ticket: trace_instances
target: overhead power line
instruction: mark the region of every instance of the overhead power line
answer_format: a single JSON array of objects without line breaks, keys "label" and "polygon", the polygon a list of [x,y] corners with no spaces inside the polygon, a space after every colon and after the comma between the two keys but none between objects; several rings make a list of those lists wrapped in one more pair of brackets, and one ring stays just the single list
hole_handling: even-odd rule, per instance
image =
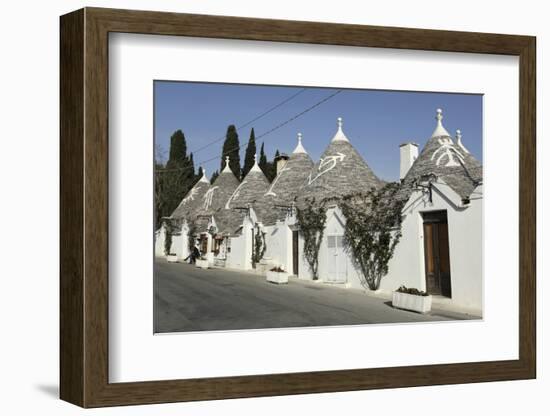
[{"label": "overhead power line", "polygon": [[[257,140],[266,136],[288,124],[307,113],[318,107],[342,92],[344,90],[337,90],[316,103],[290,118],[283,122],[268,130],[255,138]],[[247,143],[243,143],[243,144],[237,147],[228,150],[220,156],[222,158],[235,150],[239,150],[247,145]],[[215,160],[219,160],[221,158],[218,156],[201,161],[196,165],[201,166],[205,164]],[[176,168],[174,169],[162,169],[156,171],[158,172],[163,172],[178,171],[186,168]]]},{"label": "overhead power line", "polygon": [[[307,90],[305,87],[281,102],[270,108],[256,117],[242,125],[236,128],[237,131],[243,128],[248,126],[270,113],[279,108]],[[214,144],[219,142],[225,139],[225,135],[224,135],[206,144],[199,148],[194,150],[193,153],[195,154],[209,147]]]}]

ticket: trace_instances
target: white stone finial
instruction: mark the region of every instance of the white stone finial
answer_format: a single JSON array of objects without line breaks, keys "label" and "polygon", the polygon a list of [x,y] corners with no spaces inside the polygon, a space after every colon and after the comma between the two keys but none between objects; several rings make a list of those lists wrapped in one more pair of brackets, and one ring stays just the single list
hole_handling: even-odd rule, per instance
[{"label": "white stone finial", "polygon": [[225,165],[222,171],[222,173],[228,172],[226,173],[232,173],[232,172],[229,166],[229,156],[226,156],[225,159]]},{"label": "white stone finial", "polygon": [[443,110],[439,107],[436,111],[436,116],[437,124],[435,129],[431,137],[442,137],[440,136],[450,137],[449,133],[445,129],[442,124],[443,114],[442,116]]},{"label": "white stone finial", "polygon": [[204,167],[200,167],[202,168],[202,174],[203,172],[201,179],[200,177],[200,182],[210,183],[210,182],[207,177],[205,168]]},{"label": "white stone finial", "polygon": [[461,130],[456,130],[456,143],[458,147],[466,153],[470,153],[467,148],[466,148],[462,142],[462,137]]},{"label": "white stone finial", "polygon": [[302,134],[300,131],[297,135],[298,141],[298,143],[296,147],[293,152],[293,154],[302,153],[307,154],[307,152],[303,146],[302,143]]},{"label": "white stone finial", "polygon": [[254,154],[254,164],[252,168],[251,168],[249,172],[261,172],[261,168],[260,170],[257,159],[257,154]]},{"label": "white stone finial", "polygon": [[340,141],[344,141],[349,142],[348,138],[347,138],[343,132],[342,128],[343,124],[343,120],[342,117],[338,117],[337,120],[338,129],[335,135],[332,140],[332,142]]}]

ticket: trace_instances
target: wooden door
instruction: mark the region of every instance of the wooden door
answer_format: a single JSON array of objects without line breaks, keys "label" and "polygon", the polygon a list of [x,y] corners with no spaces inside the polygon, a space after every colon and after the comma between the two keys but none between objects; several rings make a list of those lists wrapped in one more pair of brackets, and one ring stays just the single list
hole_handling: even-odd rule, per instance
[{"label": "wooden door", "polygon": [[329,235],[327,238],[327,249],[328,253],[327,260],[328,264],[326,280],[330,282],[339,283],[344,283],[347,281],[346,270],[346,258],[344,250],[343,237],[342,235]]},{"label": "wooden door", "polygon": [[207,236],[203,234],[200,238],[200,247],[201,255],[204,255],[204,257],[207,253],[208,242],[208,238]]},{"label": "wooden door", "polygon": [[299,274],[299,235],[298,231],[293,231],[292,234],[292,252],[293,260],[292,258],[293,264],[293,275],[298,276]]},{"label": "wooden door", "polygon": [[425,259],[426,289],[431,294],[451,297],[451,280],[449,248],[448,227],[446,211],[438,211],[424,214],[424,237]]}]

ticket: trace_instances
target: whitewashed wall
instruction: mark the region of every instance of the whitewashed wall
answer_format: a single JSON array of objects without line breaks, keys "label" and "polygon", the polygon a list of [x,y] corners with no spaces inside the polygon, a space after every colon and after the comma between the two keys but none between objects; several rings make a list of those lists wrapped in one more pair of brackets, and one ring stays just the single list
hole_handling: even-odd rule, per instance
[{"label": "whitewashed wall", "polygon": [[[428,203],[428,197],[420,192],[413,193],[405,206],[404,212],[405,216],[402,226],[402,237],[389,264],[388,274],[381,281],[380,290],[389,294],[401,285],[426,290],[424,258],[423,223],[422,212],[441,210],[447,210],[449,235],[449,248],[451,271],[452,298],[449,303],[470,312],[481,314],[482,308],[482,194],[482,187],[478,187],[472,196],[472,202],[466,207],[457,207],[460,198],[444,184],[440,184],[438,189],[434,187],[432,203]],[[319,279],[323,281],[329,280],[331,254],[327,247],[327,238],[331,235],[344,235],[345,218],[338,208],[330,208],[327,212],[327,223],[319,254]],[[365,289],[362,275],[353,262],[350,254],[339,259],[340,267],[346,270],[346,286],[357,289]],[[312,276],[309,266],[303,255],[303,237],[300,235],[300,278],[311,280]]]},{"label": "whitewashed wall", "polygon": [[482,290],[483,286],[482,269],[483,248],[482,243],[482,186],[478,187],[472,196],[472,200],[467,207],[457,207],[453,201],[457,201],[456,197],[445,185],[437,187],[436,185],[433,192],[432,203],[428,203],[426,195],[422,196],[421,192],[413,193],[406,206],[406,216],[402,225],[403,235],[390,262],[388,275],[383,278],[381,284],[381,290],[388,292],[393,291],[402,284],[424,290],[426,289],[425,279],[423,225],[422,212],[440,210],[446,210],[447,214],[449,238],[449,250],[451,273],[452,304],[476,313],[482,313]]},{"label": "whitewashed wall", "polygon": [[165,241],[165,227],[163,223],[160,228],[155,232],[155,241],[154,252],[156,257],[164,257],[165,255],[164,247]]},{"label": "whitewashed wall", "polygon": [[293,267],[292,258],[292,231],[286,223],[278,222],[277,225],[266,226],[264,230],[266,233],[266,250],[264,257],[270,264],[282,267],[286,271],[290,272],[292,274]]},{"label": "whitewashed wall", "polygon": [[[188,257],[189,253],[187,241],[187,237],[188,229],[187,224],[183,224],[180,235],[172,235],[172,243],[171,247],[170,252],[176,254],[179,260],[182,260]],[[166,229],[164,223],[155,233],[155,247],[154,251],[156,257],[165,257],[165,247]]]},{"label": "whitewashed wall", "polygon": [[248,216],[245,220],[244,218],[242,231],[240,235],[236,237],[230,237],[230,243],[231,251],[227,254],[226,267],[231,268],[246,270],[252,269],[252,265],[251,261],[252,251],[251,247],[252,243],[251,231],[253,227],[253,223]]},{"label": "whitewashed wall", "polygon": [[178,260],[182,260],[186,258],[188,254],[187,245],[186,243],[187,239],[187,235],[181,234],[177,235],[172,235],[172,243],[171,247],[170,252],[177,255]]}]

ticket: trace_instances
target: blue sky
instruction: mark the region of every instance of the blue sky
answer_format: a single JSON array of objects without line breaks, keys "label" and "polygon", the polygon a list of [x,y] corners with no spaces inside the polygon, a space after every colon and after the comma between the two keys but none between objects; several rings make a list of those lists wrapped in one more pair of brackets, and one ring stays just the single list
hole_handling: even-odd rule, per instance
[{"label": "blue sky", "polygon": [[[387,180],[397,180],[399,176],[399,144],[409,141],[418,142],[421,150],[435,127],[435,110],[442,107],[445,127],[453,136],[456,129],[462,130],[462,142],[478,160],[482,161],[482,95],[345,89],[332,98],[266,136],[258,139],[264,133],[295,116],[338,90],[330,88],[308,88],[297,96],[252,124],[238,130],[240,143],[247,144],[252,126],[255,130],[258,151],[263,140],[269,160],[277,150],[290,154],[296,145],[296,136],[299,131],[303,134],[303,144],[313,160],[317,161],[337,129],[337,117],[342,117],[344,132],[378,177]],[[189,152],[193,150],[196,167],[203,165],[209,175],[219,168],[223,139],[201,150],[198,149],[223,137],[229,124],[241,126],[302,90],[298,87],[154,81],[155,101],[155,143],[168,154],[170,135],[179,128],[184,132]],[[245,148],[241,148],[240,155],[243,160]]]}]

